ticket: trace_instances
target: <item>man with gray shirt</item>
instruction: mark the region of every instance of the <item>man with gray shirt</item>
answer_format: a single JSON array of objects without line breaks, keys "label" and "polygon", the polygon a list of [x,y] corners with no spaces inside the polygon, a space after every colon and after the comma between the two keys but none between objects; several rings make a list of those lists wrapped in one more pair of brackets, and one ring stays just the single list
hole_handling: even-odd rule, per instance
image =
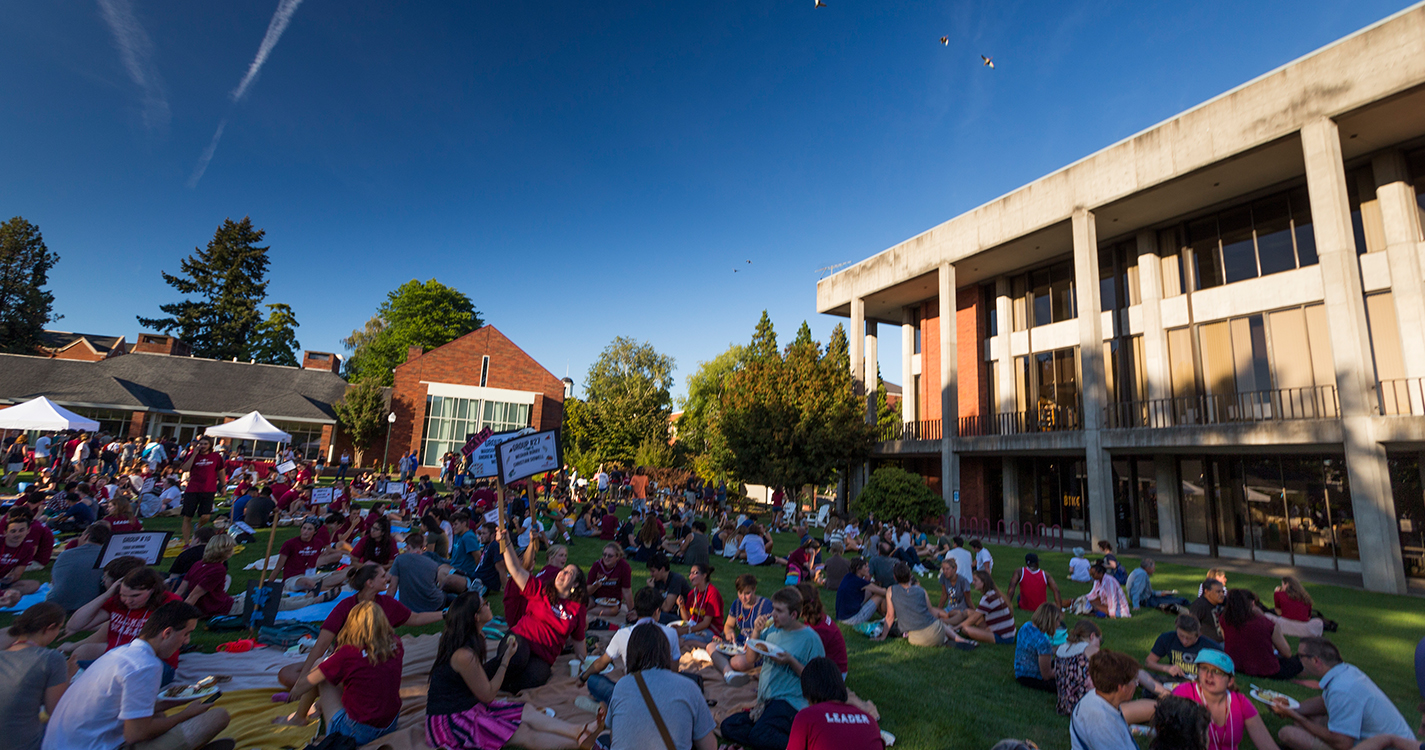
[{"label": "man with gray shirt", "polygon": [[98,596],[103,590],[102,579],[103,571],[95,565],[104,546],[112,536],[111,528],[104,522],[96,522],[89,525],[79,538],[77,547],[63,551],[55,560],[52,571],[51,589],[45,600],[61,607],[68,613],[72,613]]},{"label": "man with gray shirt", "polygon": [[388,596],[395,592],[399,602],[414,612],[438,612],[446,607],[446,596],[440,585],[443,578],[441,565],[426,555],[424,535],[413,530],[405,537],[406,551],[395,557],[389,572],[392,579],[387,589]]}]

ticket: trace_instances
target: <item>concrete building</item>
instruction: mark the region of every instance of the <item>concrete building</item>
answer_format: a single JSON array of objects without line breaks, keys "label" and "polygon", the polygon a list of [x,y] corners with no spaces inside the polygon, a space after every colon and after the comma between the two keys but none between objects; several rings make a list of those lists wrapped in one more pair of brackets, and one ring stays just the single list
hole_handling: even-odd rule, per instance
[{"label": "concrete building", "polygon": [[876,460],[906,463],[941,491],[952,514],[1062,528],[1070,538],[1119,540],[1129,546],[1358,571],[1367,589],[1403,593],[1407,575],[1424,576],[1425,322],[1425,7],[1422,3],[853,265],[817,284],[818,311],[850,318],[852,372],[861,388],[874,377],[880,325],[901,327],[904,429],[878,445]]}]

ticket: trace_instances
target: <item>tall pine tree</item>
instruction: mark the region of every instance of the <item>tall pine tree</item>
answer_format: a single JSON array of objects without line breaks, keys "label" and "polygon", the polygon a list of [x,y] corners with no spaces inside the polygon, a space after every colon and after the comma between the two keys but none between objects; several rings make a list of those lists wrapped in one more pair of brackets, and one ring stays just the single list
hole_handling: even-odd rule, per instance
[{"label": "tall pine tree", "polygon": [[226,218],[206,247],[197,250],[181,262],[181,276],[162,272],[163,281],[190,299],[159,306],[168,318],[137,318],[141,325],[162,332],[174,333],[187,343],[195,356],[216,359],[250,359],[253,353],[254,336],[263,320],[258,308],[266,296],[269,247],[258,245],[266,235],[264,230],[254,228],[249,217],[244,217],[239,223]]},{"label": "tall pine tree", "polygon": [[269,309],[269,315],[255,329],[250,358],[262,363],[296,367],[299,363],[296,355],[301,346],[296,337],[295,330],[299,325],[290,306],[282,303],[266,304]]},{"label": "tall pine tree", "polygon": [[773,359],[781,359],[775,331],[765,308],[756,326],[751,342],[747,349],[746,353],[749,359],[759,361],[767,361]]},{"label": "tall pine tree", "polygon": [[41,341],[41,334],[46,323],[59,318],[52,313],[54,296],[43,288],[47,283],[47,274],[59,257],[47,249],[38,227],[17,216],[0,225],[0,351],[21,354],[34,354]]}]

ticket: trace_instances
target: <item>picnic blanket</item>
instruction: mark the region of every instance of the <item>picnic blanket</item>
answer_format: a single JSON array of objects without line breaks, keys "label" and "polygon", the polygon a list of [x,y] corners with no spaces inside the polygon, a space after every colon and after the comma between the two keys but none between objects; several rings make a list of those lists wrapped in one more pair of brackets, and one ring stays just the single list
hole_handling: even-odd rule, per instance
[{"label": "picnic blanket", "polygon": [[355,592],[348,588],[343,590],[337,598],[328,602],[309,605],[301,608],[278,612],[275,617],[275,621],[318,622],[324,621],[341,601],[355,595]]},{"label": "picnic blanket", "polygon": [[44,601],[48,594],[51,588],[51,584],[45,581],[35,593],[23,596],[15,606],[8,608],[0,609],[0,612],[15,613],[22,612],[29,607]]}]

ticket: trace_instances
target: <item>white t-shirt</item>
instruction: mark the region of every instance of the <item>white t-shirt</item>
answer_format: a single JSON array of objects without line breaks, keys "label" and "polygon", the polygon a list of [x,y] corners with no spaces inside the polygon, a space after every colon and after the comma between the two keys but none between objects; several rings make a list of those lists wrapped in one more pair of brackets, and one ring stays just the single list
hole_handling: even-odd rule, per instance
[{"label": "white t-shirt", "polygon": [[748,564],[754,566],[763,564],[768,556],[765,550],[765,545],[762,538],[754,534],[749,534],[744,537],[739,549],[746,552],[746,556]]},{"label": "white t-shirt", "polygon": [[[532,517],[526,517],[523,522],[523,530],[517,538],[517,547],[524,548],[529,545],[531,536],[530,532]],[[538,532],[544,532],[545,528],[542,522],[534,521]]]},{"label": "white t-shirt", "polygon": [[1090,574],[1090,562],[1085,558],[1077,557],[1071,559],[1069,562],[1070,571],[1069,576],[1069,580],[1080,582],[1088,582],[1092,580]]},{"label": "white t-shirt", "polygon": [[[625,660],[629,640],[634,629],[639,624],[655,622],[650,618],[642,618],[632,625],[621,627],[615,632],[605,652],[611,658],[616,660],[622,666],[626,668]],[[659,623],[654,623],[662,630],[669,641],[670,652],[675,665],[681,656],[677,632],[672,627]]]},{"label": "white t-shirt", "polygon": [[957,567],[957,573],[968,578],[973,578],[974,567],[971,553],[963,547],[958,547],[950,549],[946,556],[954,561]]},{"label": "white t-shirt", "polygon": [[975,570],[984,569],[988,571],[992,571],[994,561],[990,553],[987,549],[982,548],[975,556]]},{"label": "white t-shirt", "polygon": [[161,687],[163,665],[147,641],[137,639],[106,653],[75,679],[63,695],[50,719],[42,746],[43,750],[111,750],[124,746],[123,724],[125,720],[150,717],[155,714],[155,699]]},{"label": "white t-shirt", "polygon": [[50,454],[49,451],[51,440],[48,436],[43,436],[38,439],[35,444],[35,455],[39,458],[48,458]]},{"label": "white t-shirt", "polygon": [[181,505],[182,497],[182,492],[177,486],[170,486],[160,494],[162,509],[169,509],[177,507]]}]

